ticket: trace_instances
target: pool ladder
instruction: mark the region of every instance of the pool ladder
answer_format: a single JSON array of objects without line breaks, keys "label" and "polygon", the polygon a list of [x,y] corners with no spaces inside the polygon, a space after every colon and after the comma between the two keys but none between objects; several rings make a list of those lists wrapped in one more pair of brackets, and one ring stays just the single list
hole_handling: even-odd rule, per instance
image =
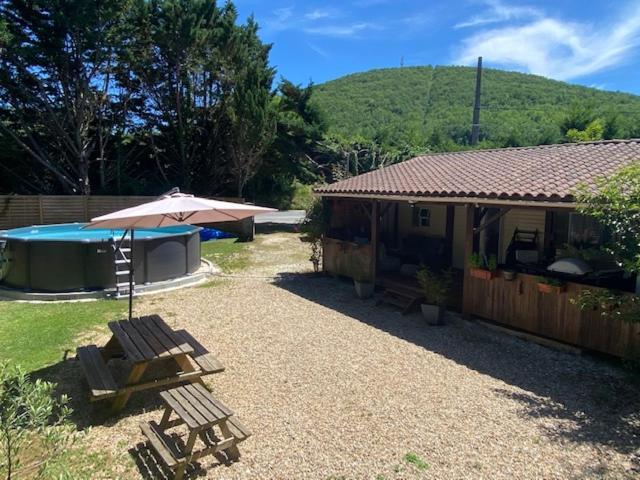
[{"label": "pool ladder", "polygon": [[[130,231],[123,235],[123,237],[115,243],[114,261],[116,284],[115,298],[123,298],[128,296],[130,287],[129,278],[131,267],[131,261],[130,257],[131,251],[131,236]],[[135,279],[132,285],[133,285],[133,293],[135,293]]]}]

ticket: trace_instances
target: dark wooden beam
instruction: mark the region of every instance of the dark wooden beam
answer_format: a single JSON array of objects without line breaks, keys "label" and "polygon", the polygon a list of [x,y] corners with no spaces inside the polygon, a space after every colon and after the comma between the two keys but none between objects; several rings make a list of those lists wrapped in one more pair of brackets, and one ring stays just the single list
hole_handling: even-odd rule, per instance
[{"label": "dark wooden beam", "polygon": [[472,314],[472,307],[471,303],[472,299],[470,288],[470,280],[471,278],[469,273],[470,263],[470,258],[473,253],[474,247],[474,237],[475,213],[475,207],[469,203],[465,208],[466,219],[465,220],[464,263],[463,290],[463,300],[462,304],[463,316],[468,319]]},{"label": "dark wooden beam", "polygon": [[374,200],[371,205],[371,240],[370,238],[371,246],[370,271],[372,275],[372,281],[376,282],[375,281],[376,276],[377,260],[377,256],[379,237],[379,225],[380,221],[379,208],[379,201]]},{"label": "dark wooden beam", "polygon": [[453,245],[454,231],[455,211],[455,207],[452,205],[448,205],[446,208],[446,218],[445,235],[445,239],[446,257],[450,265],[452,264]]}]

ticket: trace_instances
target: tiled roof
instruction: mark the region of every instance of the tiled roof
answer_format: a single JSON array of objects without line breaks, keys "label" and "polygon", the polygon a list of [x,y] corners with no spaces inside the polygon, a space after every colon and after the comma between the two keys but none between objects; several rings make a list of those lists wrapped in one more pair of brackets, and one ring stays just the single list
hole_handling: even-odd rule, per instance
[{"label": "tiled roof", "polygon": [[425,155],[315,189],[318,194],[332,194],[393,195],[428,197],[463,197],[545,201],[571,201],[574,188],[583,183],[592,184],[595,179],[612,173],[623,166],[640,159],[640,139],[628,140],[617,140],[583,143],[468,151]]}]

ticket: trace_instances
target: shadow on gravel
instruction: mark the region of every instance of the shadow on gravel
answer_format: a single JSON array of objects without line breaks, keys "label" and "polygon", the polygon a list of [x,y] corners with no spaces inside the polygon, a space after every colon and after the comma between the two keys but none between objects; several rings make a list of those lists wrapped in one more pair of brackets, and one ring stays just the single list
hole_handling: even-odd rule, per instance
[{"label": "shadow on gravel", "polygon": [[[151,389],[134,393],[123,410],[115,414],[110,413],[110,399],[97,402],[89,402],[89,390],[80,363],[73,356],[59,362],[30,373],[32,378],[45,380],[56,384],[55,395],[67,395],[69,399],[69,405],[73,410],[70,419],[80,431],[95,425],[111,426],[116,424],[122,419],[152,410],[160,410],[164,406],[158,393],[162,389]],[[119,369],[116,364],[114,376],[126,374],[127,370],[124,361]]]},{"label": "shadow on gravel", "polygon": [[[544,433],[554,440],[594,443],[608,446],[621,453],[631,454],[640,448],[640,383],[637,378],[594,359],[561,352],[487,330],[479,326],[454,324],[450,322],[445,327],[428,327],[418,313],[404,317],[391,307],[375,307],[375,300],[360,300],[355,297],[351,283],[316,274],[283,274],[274,284],[296,295],[336,311],[426,349],[483,374],[488,375],[525,391],[521,393],[496,389],[496,394],[510,397],[522,406],[523,414],[538,418],[550,418],[571,421]],[[640,464],[634,457],[634,463]]]}]

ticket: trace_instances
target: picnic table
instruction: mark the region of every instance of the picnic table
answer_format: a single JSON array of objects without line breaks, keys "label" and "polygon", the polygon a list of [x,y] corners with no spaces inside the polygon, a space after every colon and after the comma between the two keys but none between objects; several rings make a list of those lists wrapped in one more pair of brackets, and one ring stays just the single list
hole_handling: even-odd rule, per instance
[{"label": "picnic table", "polygon": [[[117,411],[123,409],[133,392],[186,382],[202,382],[201,376],[224,371],[224,366],[185,330],[173,331],[159,315],[150,315],[129,320],[111,321],[108,325],[113,335],[104,347],[98,348],[95,344],[77,348],[77,355],[90,388],[89,399],[93,401],[112,399],[112,410]],[[108,365],[114,358],[125,358],[129,369],[125,382],[117,384]],[[166,361],[175,362],[177,366],[177,373],[166,376],[155,374],[142,378],[151,365]]]},{"label": "picnic table", "polygon": [[[181,480],[188,464],[208,455],[224,452],[229,460],[237,461],[241,455],[236,445],[252,435],[249,431],[237,418],[232,411],[219,401],[201,384],[190,384],[159,393],[167,407],[159,424],[153,421],[140,423],[141,430],[148,440],[151,447],[168,467],[175,470],[174,480]],[[168,435],[167,431],[186,424],[187,430],[186,443],[175,431]],[[176,418],[171,419],[174,413]]]}]

